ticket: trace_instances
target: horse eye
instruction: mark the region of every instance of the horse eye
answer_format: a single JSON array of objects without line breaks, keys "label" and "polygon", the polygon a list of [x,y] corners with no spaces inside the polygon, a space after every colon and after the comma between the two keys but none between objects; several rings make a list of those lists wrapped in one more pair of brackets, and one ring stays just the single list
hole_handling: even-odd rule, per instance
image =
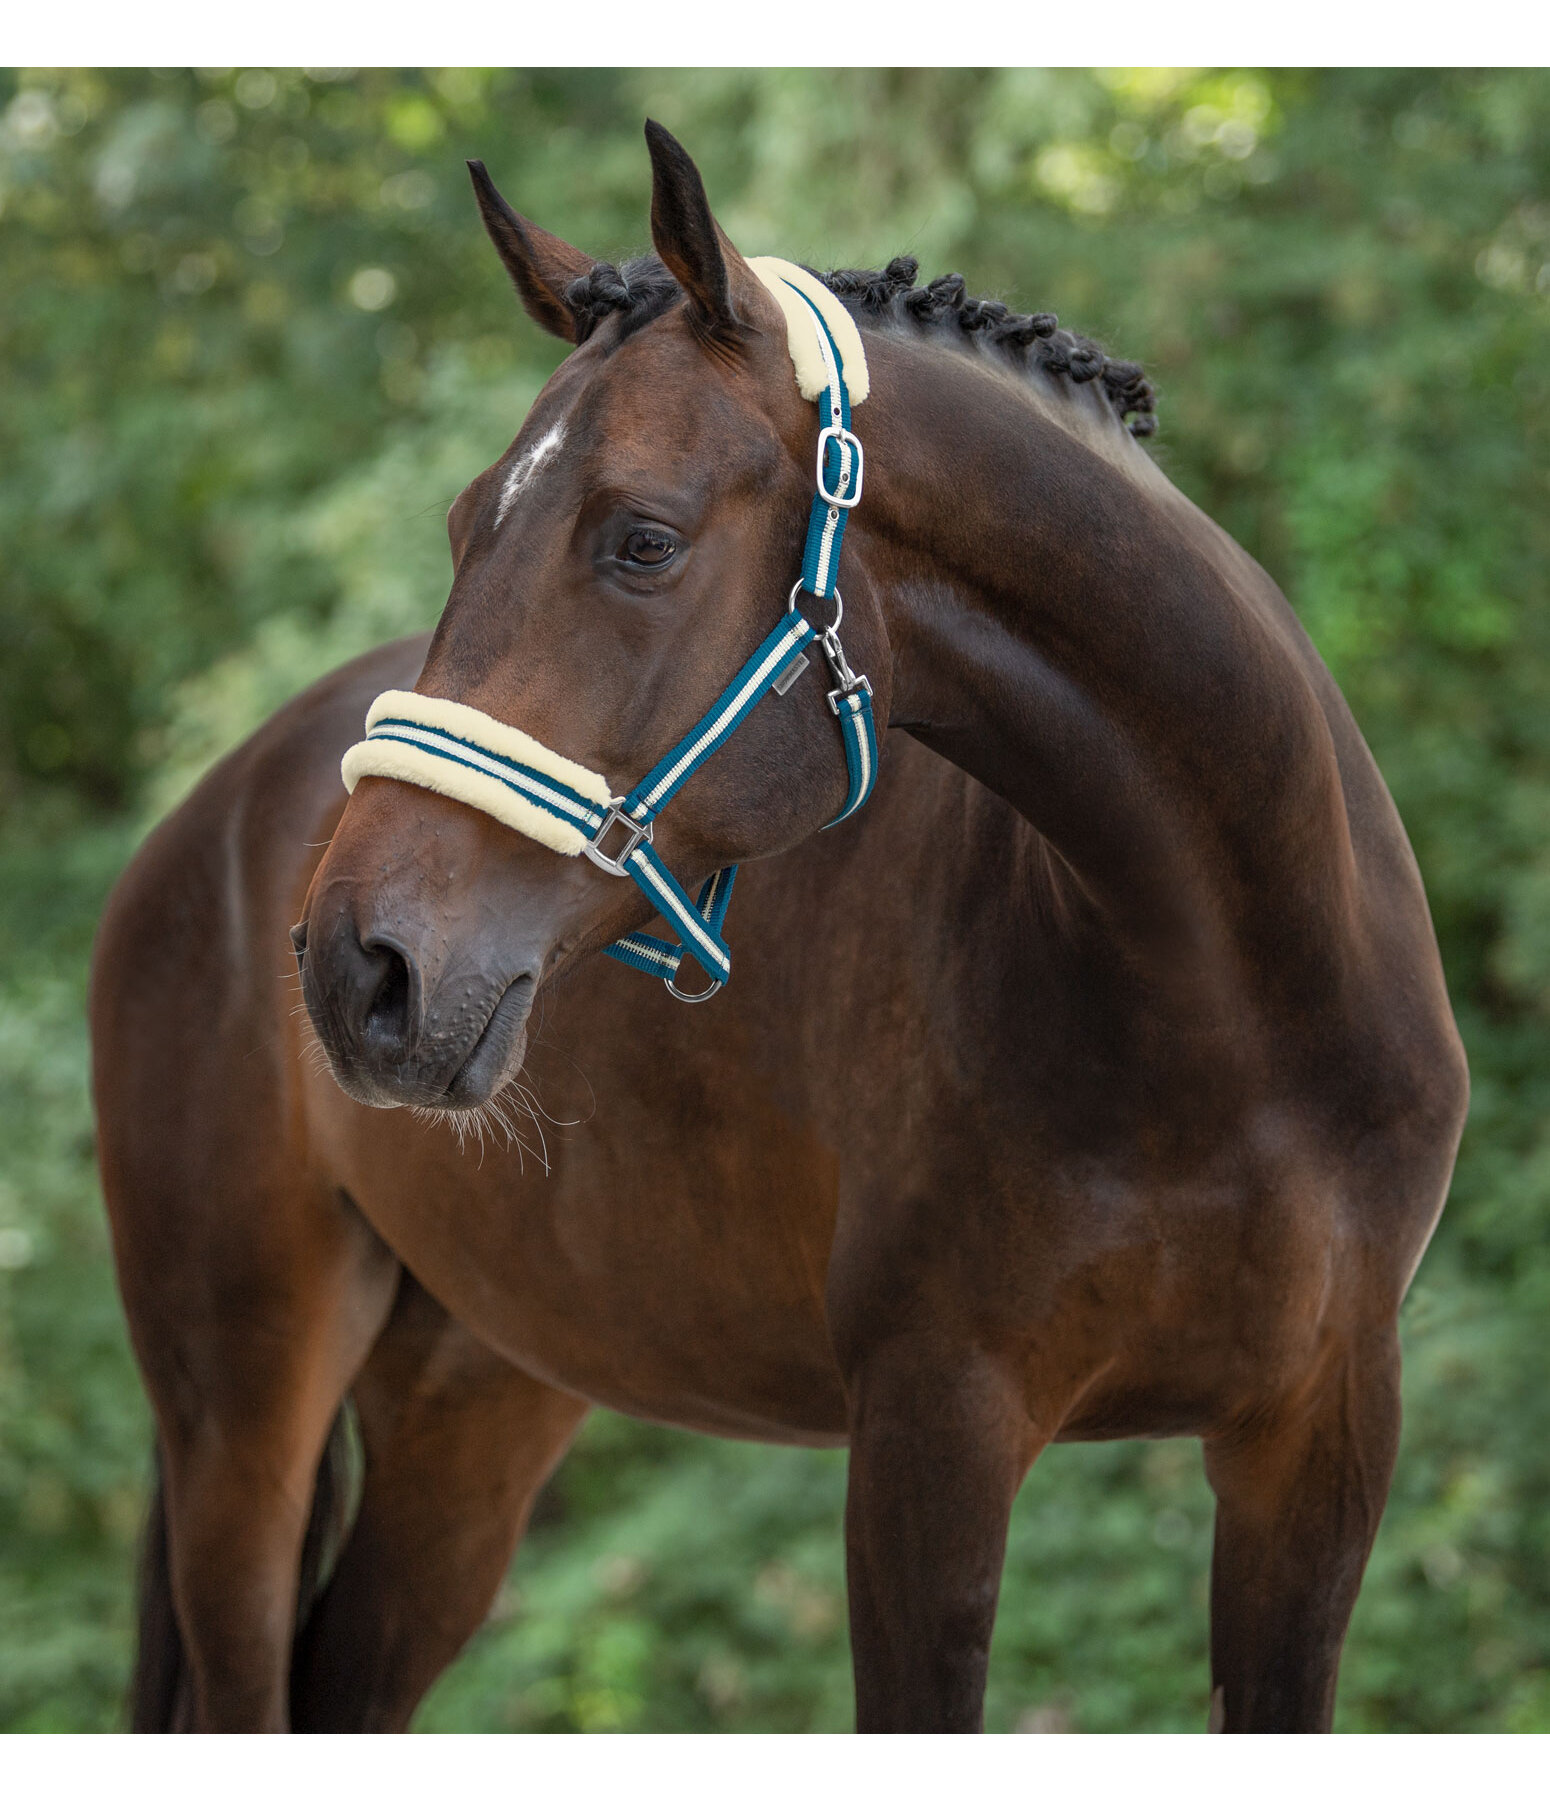
[{"label": "horse eye", "polygon": [[648,567],[661,567],[670,561],[676,553],[677,546],[673,539],[664,533],[647,529],[631,531],[625,540],[620,553],[620,560],[637,566]]}]

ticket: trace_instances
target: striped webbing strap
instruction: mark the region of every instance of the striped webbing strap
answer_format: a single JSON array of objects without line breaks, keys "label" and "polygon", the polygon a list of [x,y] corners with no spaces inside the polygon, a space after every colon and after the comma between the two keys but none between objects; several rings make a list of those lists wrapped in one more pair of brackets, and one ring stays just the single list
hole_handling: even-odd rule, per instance
[{"label": "striped webbing strap", "polygon": [[[790,672],[794,679],[806,666],[805,646],[817,635],[801,613],[791,612],[766,638],[703,719],[619,802],[617,830],[627,835],[649,828],[663,807],[746,718],[756,704]],[[680,932],[680,941],[673,945],[643,932],[632,933],[607,948],[607,954],[644,972],[661,975],[672,985],[687,953],[718,986],[730,977],[730,954],[720,934],[738,868],[734,863],[716,872],[705,884],[694,906],[645,837],[641,837],[623,858],[625,868],[663,917]],[[606,841],[596,846],[607,856]]]},{"label": "striped webbing strap", "polygon": [[819,468],[823,479],[817,484],[811,507],[802,570],[801,587],[818,598],[829,598],[836,592],[841,547],[853,489],[859,490],[860,446],[851,431],[851,408],[839,354],[824,316],[801,289],[792,288],[812,316],[828,382],[817,403],[824,422]]},{"label": "striped webbing strap", "polygon": [[[706,999],[729,979],[732,960],[722,932],[738,866],[720,868],[692,901],[653,847],[652,830],[661,810],[772,689],[785,694],[808,665],[807,646],[818,641],[836,681],[827,700],[840,725],[848,776],[848,796],[831,826],[851,817],[876,785],[878,757],[870,684],[847,667],[836,624],[821,634],[795,609],[795,589],[785,617],[765,638],[704,717],[620,800],[603,778],[472,707],[407,691],[381,694],[368,713],[366,737],[347,752],[341,770],[351,791],[363,775],[377,774],[422,785],[472,805],[564,854],[583,853],[609,873],[629,877],[678,936],[675,942],[637,931],[606,947],[606,954],[642,972],[660,976],[680,999]],[[841,357],[820,309],[793,285],[813,318],[827,383],[818,403],[824,420],[800,588],[818,599],[838,598],[836,578],[846,515],[859,496],[863,456],[850,428],[850,405]],[[700,994],[682,995],[674,983],[686,956],[701,968],[712,984]]]},{"label": "striped webbing strap", "polygon": [[[824,313],[802,289],[787,282],[812,317],[827,382],[816,403],[825,422],[820,434],[819,476],[810,510],[800,587],[818,599],[837,598],[839,562],[846,519],[861,495],[862,449],[851,430],[851,408],[843,361]],[[827,699],[840,724],[850,781],[846,803],[829,826],[837,825],[852,816],[868,800],[877,776],[878,752],[870,683],[850,671],[839,642],[837,627],[820,638],[836,684]]]}]

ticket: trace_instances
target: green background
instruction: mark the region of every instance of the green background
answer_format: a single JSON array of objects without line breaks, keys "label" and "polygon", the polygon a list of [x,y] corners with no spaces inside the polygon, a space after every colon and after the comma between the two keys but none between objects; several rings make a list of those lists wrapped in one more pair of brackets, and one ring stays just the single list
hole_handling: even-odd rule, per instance
[{"label": "green background", "polygon": [[[739,244],[824,265],[880,262],[900,250],[1144,360],[1160,389],[1160,463],[1280,579],[1341,683],[1397,797],[1424,870],[1474,1074],[1474,1105],[1451,1202],[1405,1309],[1407,1426],[1396,1485],[1346,1652],[1339,1725],[1367,1731],[1550,1728],[1550,1395],[1543,1330],[1550,1298],[1550,1004],[1550,80],[1526,72],[388,72],[251,70],[0,75],[0,1720],[17,1730],[114,1728],[130,1650],[129,1583],[149,1461],[149,1425],[116,1305],[93,1170],[82,1006],[89,935],[106,889],[148,823],[273,706],[347,654],[435,619],[448,583],[444,507],[508,442],[559,352],[522,318],[477,224],[460,159],[482,155],[516,206],[600,256],[643,248],[649,181],[640,123],[659,116],[698,157],[719,215]],[[552,1486],[491,1621],[422,1709],[426,1729],[842,1729],[851,1718],[839,1537],[844,1456],[722,1444],[597,1416]],[[997,1730],[1198,1730],[1205,1724],[1209,1506],[1195,1443],[1056,1448],[1039,1463],[1018,1505],[992,1662],[988,1719]]]}]

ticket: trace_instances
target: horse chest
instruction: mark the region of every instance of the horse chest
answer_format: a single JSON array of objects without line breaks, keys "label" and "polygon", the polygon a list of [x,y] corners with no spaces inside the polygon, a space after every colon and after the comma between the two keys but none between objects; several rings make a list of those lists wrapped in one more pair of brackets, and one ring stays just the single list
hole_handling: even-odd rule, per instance
[{"label": "horse chest", "polygon": [[457,1149],[448,1137],[406,1117],[356,1111],[348,1141],[337,1146],[340,1173],[353,1199],[401,1260],[450,1312],[499,1352],[537,1377],[622,1411],[699,1429],[804,1442],[832,1441],[844,1433],[844,1402],[824,1320],[824,1288],[833,1224],[832,1185],[818,1159],[750,1132],[712,1137],[699,1160],[659,1153],[666,1147],[629,1134],[547,1126],[548,1172],[531,1151]]}]

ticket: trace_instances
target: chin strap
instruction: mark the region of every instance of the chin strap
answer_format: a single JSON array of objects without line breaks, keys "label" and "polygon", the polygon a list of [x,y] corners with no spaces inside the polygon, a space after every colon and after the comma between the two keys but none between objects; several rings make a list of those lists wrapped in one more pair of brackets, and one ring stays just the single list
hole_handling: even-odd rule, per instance
[{"label": "chin strap", "polygon": [[[584,854],[606,873],[632,879],[678,936],[677,942],[634,931],[604,952],[638,971],[659,976],[677,999],[694,1002],[710,998],[730,978],[731,958],[722,930],[737,870],[732,864],[714,873],[693,902],[652,846],[654,823],[663,808],[769,692],[786,695],[808,666],[807,645],[819,643],[834,680],[826,699],[840,726],[849,780],[846,802],[830,825],[846,820],[865,803],[876,781],[878,753],[870,683],[850,669],[838,634],[844,607],[836,582],[845,518],[862,496],[863,448],[852,432],[847,367],[859,368],[858,399],[866,397],[866,368],[854,322],[808,272],[770,257],[751,264],[782,306],[803,395],[822,376],[816,482],[801,576],[788,595],[786,618],[770,632],[701,721],[624,797],[615,799],[605,778],[477,709],[433,696],[394,690],[379,695],[367,715],[367,736],[347,751],[340,768],[348,791],[365,775],[385,776],[425,787],[477,808],[564,855]],[[801,593],[835,602],[834,622],[820,633],[795,608]],[[711,984],[698,993],[683,993],[675,983],[686,956],[700,966]]]}]

